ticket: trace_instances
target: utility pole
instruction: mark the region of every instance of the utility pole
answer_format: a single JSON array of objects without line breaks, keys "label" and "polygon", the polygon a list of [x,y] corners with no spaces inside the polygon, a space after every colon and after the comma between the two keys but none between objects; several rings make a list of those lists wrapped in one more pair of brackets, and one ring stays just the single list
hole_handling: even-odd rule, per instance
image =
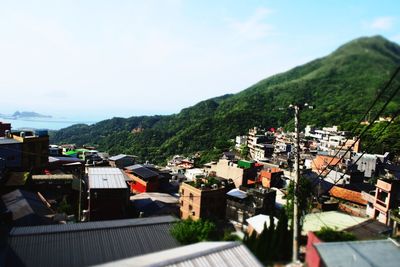
[{"label": "utility pole", "polygon": [[300,163],[300,150],[299,127],[299,113],[300,107],[297,105],[291,105],[294,110],[295,116],[295,167],[294,187],[293,208],[293,243],[292,260],[295,264],[298,260],[299,242],[299,237],[298,216],[298,200],[297,195],[298,189],[298,185],[300,174],[299,161]]},{"label": "utility pole", "polygon": [[294,113],[295,117],[294,119],[295,127],[295,163],[294,165],[295,169],[294,186],[293,191],[294,189],[293,206],[293,242],[292,259],[293,263],[298,262],[299,244],[299,228],[298,221],[299,223],[299,218],[298,195],[297,197],[298,192],[300,176],[300,133],[299,135],[300,119],[299,117],[301,108],[306,108],[313,109],[313,106],[310,106],[306,103],[302,105],[297,104],[291,105],[288,107],[294,109]]}]

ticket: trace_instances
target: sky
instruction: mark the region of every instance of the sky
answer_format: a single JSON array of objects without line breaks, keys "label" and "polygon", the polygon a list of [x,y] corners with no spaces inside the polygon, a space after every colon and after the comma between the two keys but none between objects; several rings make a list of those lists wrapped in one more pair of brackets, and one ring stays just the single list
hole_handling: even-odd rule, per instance
[{"label": "sky", "polygon": [[78,120],[99,120],[114,117],[127,117],[139,115],[172,114],[206,99],[243,90],[260,80],[329,54],[341,45],[353,39],[363,36],[381,35],[392,41],[400,43],[400,1],[377,1],[359,0],[337,1],[328,0],[268,1],[245,0],[197,1],[174,0],[118,1],[89,0],[10,1],[0,0],[0,113],[7,114],[18,111],[34,111],[44,114]]}]

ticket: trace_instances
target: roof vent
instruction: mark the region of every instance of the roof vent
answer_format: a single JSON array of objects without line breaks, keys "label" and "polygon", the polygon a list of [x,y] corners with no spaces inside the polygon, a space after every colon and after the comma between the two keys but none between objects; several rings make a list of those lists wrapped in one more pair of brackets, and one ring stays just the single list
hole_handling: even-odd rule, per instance
[{"label": "roof vent", "polygon": [[204,189],[205,188],[205,184],[201,184],[201,189]]},{"label": "roof vent", "polygon": [[20,137],[25,138],[25,132],[20,132]]}]

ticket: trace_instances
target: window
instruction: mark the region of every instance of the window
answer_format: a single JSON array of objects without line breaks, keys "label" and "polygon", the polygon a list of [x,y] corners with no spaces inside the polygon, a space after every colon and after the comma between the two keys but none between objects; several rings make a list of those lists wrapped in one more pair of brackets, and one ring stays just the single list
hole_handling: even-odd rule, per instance
[{"label": "window", "polygon": [[184,189],[181,190],[181,195],[184,195]]},{"label": "window", "polygon": [[192,210],[193,209],[192,205],[189,205],[189,210]]},{"label": "window", "polygon": [[190,193],[189,198],[191,200],[193,200],[193,196],[194,197],[192,193]]}]

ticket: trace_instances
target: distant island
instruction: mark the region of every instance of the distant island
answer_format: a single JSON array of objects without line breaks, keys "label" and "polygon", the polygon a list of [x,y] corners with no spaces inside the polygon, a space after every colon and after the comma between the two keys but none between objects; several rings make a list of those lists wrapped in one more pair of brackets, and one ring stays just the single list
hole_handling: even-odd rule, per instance
[{"label": "distant island", "polygon": [[32,118],[52,118],[52,116],[50,115],[45,115],[34,112],[30,111],[32,112],[25,111],[19,112],[21,111],[17,111],[10,115],[4,114],[0,114],[0,116],[9,119],[15,119]]}]

